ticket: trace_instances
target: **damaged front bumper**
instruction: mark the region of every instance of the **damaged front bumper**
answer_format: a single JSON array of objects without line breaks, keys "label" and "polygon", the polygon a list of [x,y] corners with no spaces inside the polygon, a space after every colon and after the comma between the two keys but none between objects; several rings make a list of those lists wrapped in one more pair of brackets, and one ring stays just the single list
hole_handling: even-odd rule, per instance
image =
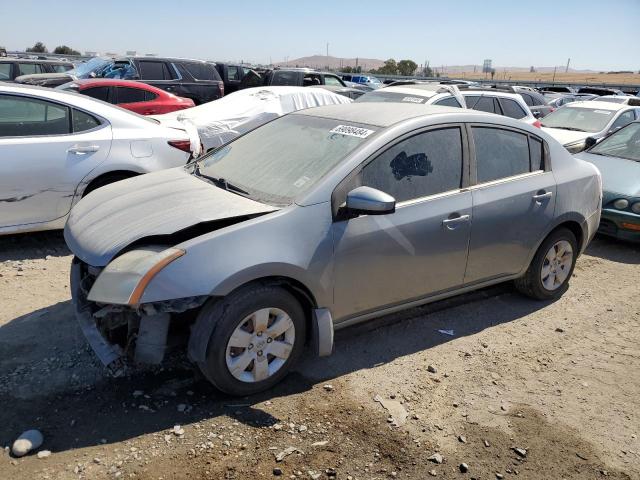
[{"label": "damaged front bumper", "polygon": [[158,364],[162,362],[167,348],[170,323],[173,314],[180,314],[200,307],[208,297],[194,297],[140,305],[135,307],[123,305],[103,304],[88,300],[89,294],[101,270],[87,265],[75,257],[71,267],[71,282],[72,302],[75,314],[84,335],[90,345],[100,360],[106,367],[110,374],[117,376],[123,375],[129,362],[149,364]]}]

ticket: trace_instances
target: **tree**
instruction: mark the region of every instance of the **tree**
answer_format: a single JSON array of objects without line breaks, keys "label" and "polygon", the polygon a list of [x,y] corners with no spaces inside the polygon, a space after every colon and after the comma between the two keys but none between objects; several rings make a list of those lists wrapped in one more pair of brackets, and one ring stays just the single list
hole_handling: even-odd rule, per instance
[{"label": "tree", "polygon": [[54,49],[53,53],[57,54],[70,55],[80,55],[80,52],[73,49],[72,48],[65,45],[60,45],[62,46],[58,46]]},{"label": "tree", "polygon": [[397,65],[397,69],[401,75],[405,76],[409,76],[413,75],[416,70],[418,66],[414,61],[410,60],[400,60]]},{"label": "tree", "polygon": [[352,73],[353,71],[352,67],[348,66],[344,66],[341,71],[344,73]]},{"label": "tree", "polygon": [[398,67],[394,59],[389,59],[384,62],[384,65],[376,70],[372,70],[371,73],[374,73],[386,75],[397,75],[398,71]]},{"label": "tree", "polygon": [[41,42],[37,42],[34,46],[30,48],[26,48],[26,52],[43,53],[47,53],[48,51],[45,45]]}]

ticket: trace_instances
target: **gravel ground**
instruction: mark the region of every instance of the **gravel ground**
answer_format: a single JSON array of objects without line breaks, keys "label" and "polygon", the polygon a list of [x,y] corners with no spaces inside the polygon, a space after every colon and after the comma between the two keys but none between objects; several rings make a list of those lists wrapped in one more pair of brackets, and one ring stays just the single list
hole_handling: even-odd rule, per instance
[{"label": "gravel ground", "polygon": [[[135,372],[124,378],[109,379],[87,347],[71,311],[68,276],[71,258],[60,233],[0,237],[0,445],[7,447],[0,457],[1,479],[140,479],[251,478],[348,479],[425,478],[640,479],[640,247],[597,238],[578,262],[568,293],[556,303],[538,303],[522,297],[505,285],[370,322],[338,333],[334,355],[328,359],[306,358],[282,385],[261,395],[237,399],[215,393],[182,356],[175,356],[162,368]],[[23,430],[39,428],[50,456],[13,458],[7,449]],[[452,336],[438,330],[453,330]]]}]

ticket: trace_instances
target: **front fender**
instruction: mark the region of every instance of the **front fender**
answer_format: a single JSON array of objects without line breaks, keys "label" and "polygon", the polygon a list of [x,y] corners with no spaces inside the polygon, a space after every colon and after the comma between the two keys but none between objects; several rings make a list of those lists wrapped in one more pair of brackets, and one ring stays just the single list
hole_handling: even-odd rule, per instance
[{"label": "front fender", "polygon": [[187,254],[168,265],[152,279],[144,293],[141,303],[146,303],[195,296],[224,296],[242,285],[258,279],[269,277],[283,277],[292,279],[304,285],[311,293],[320,307],[331,307],[333,302],[333,249],[330,232],[331,220],[330,202],[303,207],[295,205],[274,213],[253,219],[203,235],[175,246]]}]

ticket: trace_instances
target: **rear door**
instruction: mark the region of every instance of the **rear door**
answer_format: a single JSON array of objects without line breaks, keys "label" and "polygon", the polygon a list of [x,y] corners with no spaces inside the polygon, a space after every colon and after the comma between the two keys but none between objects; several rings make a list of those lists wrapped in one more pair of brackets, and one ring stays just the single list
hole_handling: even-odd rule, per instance
[{"label": "rear door", "polygon": [[499,277],[516,274],[526,268],[531,252],[542,239],[553,218],[556,198],[556,183],[549,164],[547,150],[540,138],[517,129],[479,124],[471,124],[468,128],[472,153],[472,171],[473,221],[471,231],[468,261],[464,284],[471,284]]},{"label": "rear door", "polygon": [[76,188],[83,177],[96,166],[107,158],[111,144],[111,128],[107,123],[87,113],[65,105],[27,96],[0,94],[0,227],[48,222],[66,215],[70,209]]},{"label": "rear door", "polygon": [[335,256],[334,279],[334,318],[343,319],[387,306],[400,304],[460,286],[463,282],[471,222],[471,192],[464,188],[468,180],[466,141],[462,125],[446,125],[405,136],[366,164],[350,185],[344,186],[344,191],[363,184],[391,194],[397,201],[395,213],[379,216],[364,216],[336,221],[332,227]]}]

